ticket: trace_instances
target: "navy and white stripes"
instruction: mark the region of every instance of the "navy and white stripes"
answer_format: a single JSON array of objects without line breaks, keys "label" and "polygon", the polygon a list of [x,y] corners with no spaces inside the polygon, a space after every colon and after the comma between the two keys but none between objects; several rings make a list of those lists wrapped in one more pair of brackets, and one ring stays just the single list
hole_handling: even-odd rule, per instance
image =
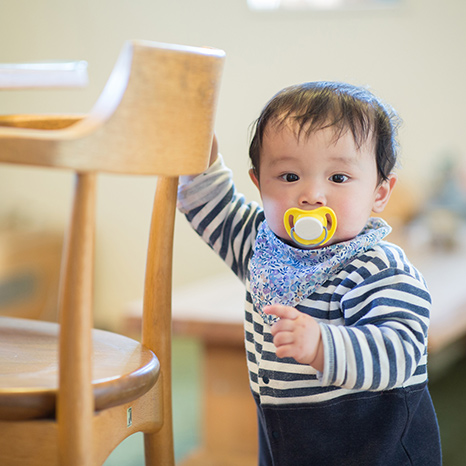
[{"label": "navy and white stripes", "polygon": [[179,207],[199,234],[223,259],[246,285],[245,322],[245,344],[252,391],[258,395],[262,405],[305,404],[318,403],[360,391],[381,391],[424,383],[427,379],[426,361],[427,333],[431,303],[429,293],[421,275],[409,262],[401,249],[387,242],[382,242],[357,257],[298,305],[297,309],[316,318],[321,326],[325,355],[325,367],[322,373],[316,372],[312,367],[296,363],[293,359],[277,359],[270,328],[254,308],[249,290],[248,264],[252,253],[258,228],[265,218],[261,207],[255,203],[247,203],[242,195],[235,193],[230,172],[219,159],[207,172],[186,183],[181,182],[179,192]]}]

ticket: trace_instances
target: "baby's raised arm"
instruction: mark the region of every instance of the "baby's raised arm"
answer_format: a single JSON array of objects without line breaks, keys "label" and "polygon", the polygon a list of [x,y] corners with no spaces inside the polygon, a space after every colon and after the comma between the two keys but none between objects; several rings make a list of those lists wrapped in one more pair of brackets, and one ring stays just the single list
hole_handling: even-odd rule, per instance
[{"label": "baby's raised arm", "polygon": [[212,142],[211,151],[209,165],[210,166],[215,162],[218,157],[218,143],[216,135],[214,133]]}]

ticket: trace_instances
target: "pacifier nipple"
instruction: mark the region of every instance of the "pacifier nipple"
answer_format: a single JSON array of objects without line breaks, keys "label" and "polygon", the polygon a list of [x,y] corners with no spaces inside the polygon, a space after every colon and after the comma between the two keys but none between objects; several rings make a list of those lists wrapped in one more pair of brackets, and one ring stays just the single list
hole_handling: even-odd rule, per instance
[{"label": "pacifier nipple", "polygon": [[296,208],[291,208],[286,211],[284,217],[284,222],[285,228],[289,236],[298,246],[311,248],[319,246],[324,244],[330,240],[336,231],[337,221],[335,213],[331,208],[325,206],[312,210],[308,211]]},{"label": "pacifier nipple", "polygon": [[315,240],[321,236],[323,231],[324,227],[320,221],[316,218],[312,217],[301,217],[295,222],[294,227],[294,231],[297,236],[305,240]]}]

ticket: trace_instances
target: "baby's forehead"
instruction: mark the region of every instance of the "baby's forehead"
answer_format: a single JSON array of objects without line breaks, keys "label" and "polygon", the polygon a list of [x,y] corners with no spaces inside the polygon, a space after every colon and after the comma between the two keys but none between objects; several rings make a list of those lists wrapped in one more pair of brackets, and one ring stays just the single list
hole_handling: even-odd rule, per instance
[{"label": "baby's forehead", "polygon": [[331,143],[336,144],[344,136],[350,135],[358,149],[367,144],[372,145],[375,153],[376,137],[374,130],[369,127],[363,128],[358,125],[351,126],[349,122],[329,119],[320,121],[310,120],[304,121],[292,114],[287,115],[277,115],[269,119],[264,131],[264,138],[269,134],[277,134],[283,132],[291,133],[299,142],[304,142],[324,131],[329,131],[332,135]]}]

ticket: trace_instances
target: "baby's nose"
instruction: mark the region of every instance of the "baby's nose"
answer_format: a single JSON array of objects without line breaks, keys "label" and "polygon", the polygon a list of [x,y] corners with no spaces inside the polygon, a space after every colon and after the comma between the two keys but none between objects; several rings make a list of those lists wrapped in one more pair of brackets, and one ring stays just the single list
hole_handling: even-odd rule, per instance
[{"label": "baby's nose", "polygon": [[326,205],[326,198],[323,190],[316,187],[311,186],[306,189],[301,193],[299,201],[300,205],[305,206],[322,206]]}]

